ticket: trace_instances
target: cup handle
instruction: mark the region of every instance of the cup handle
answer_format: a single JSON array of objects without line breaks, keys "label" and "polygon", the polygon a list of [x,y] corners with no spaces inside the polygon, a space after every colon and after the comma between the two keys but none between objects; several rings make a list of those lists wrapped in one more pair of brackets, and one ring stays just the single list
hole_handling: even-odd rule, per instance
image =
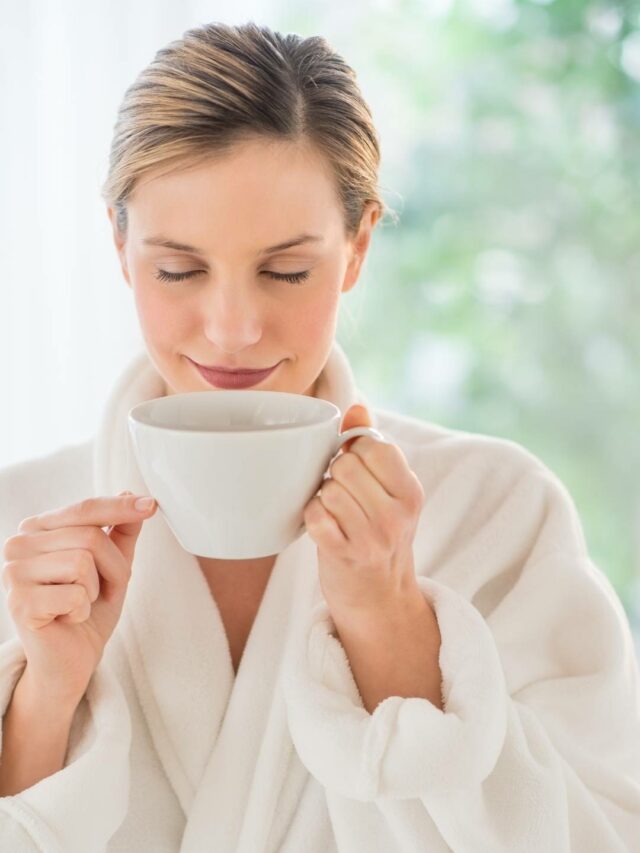
[{"label": "cup handle", "polygon": [[388,443],[382,434],[377,430],[371,427],[355,427],[345,431],[337,436],[332,455],[331,462],[344,443],[352,438],[360,436],[369,436],[384,443]]},{"label": "cup handle", "polygon": [[[338,435],[334,446],[329,464],[331,463],[344,443],[353,438],[361,436],[368,436],[384,443],[388,443],[384,436],[377,430],[371,427],[354,427]],[[306,532],[306,523],[303,521],[296,535],[296,539]]]}]

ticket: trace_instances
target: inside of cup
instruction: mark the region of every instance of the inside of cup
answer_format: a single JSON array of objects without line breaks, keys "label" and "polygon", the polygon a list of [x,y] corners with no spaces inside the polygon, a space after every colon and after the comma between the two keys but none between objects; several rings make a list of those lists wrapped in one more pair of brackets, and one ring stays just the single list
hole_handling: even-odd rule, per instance
[{"label": "inside of cup", "polygon": [[201,431],[262,431],[266,429],[296,428],[330,420],[339,413],[338,407],[328,401],[304,395],[272,391],[220,390],[213,392],[192,392],[172,395],[147,401],[138,405],[131,410],[130,415],[139,422],[162,428]]}]

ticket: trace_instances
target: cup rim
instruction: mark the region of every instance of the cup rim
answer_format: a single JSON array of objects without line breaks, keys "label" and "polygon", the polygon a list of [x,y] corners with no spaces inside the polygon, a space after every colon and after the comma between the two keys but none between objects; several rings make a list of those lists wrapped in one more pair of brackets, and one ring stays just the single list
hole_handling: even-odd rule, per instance
[{"label": "cup rim", "polygon": [[[286,424],[274,426],[268,430],[260,429],[217,429],[213,430],[209,429],[178,428],[151,422],[148,418],[148,410],[154,407],[162,407],[164,400],[172,401],[178,398],[199,395],[215,396],[236,395],[238,391],[230,389],[223,389],[213,392],[204,390],[187,392],[155,398],[138,403],[128,411],[128,422],[147,428],[167,432],[196,434],[241,435],[262,434],[301,429],[312,429],[319,428],[340,417],[341,413],[339,407],[334,403],[322,398],[310,397],[306,395],[279,391],[260,391],[243,389],[242,394],[261,395],[268,394],[283,397],[305,398],[317,404],[326,411],[326,417],[314,422]],[[165,405],[174,405],[171,401]]]}]

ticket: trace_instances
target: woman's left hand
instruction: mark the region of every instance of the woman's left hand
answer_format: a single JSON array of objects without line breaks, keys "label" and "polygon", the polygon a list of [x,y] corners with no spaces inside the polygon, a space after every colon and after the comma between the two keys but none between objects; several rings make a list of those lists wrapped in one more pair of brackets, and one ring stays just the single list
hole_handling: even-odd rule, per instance
[{"label": "woman's left hand", "polygon": [[[425,495],[418,477],[410,468],[403,452],[397,445],[360,435],[346,442],[329,468],[329,477],[323,481],[319,494],[313,497],[305,507],[304,519],[308,533],[318,547],[319,578],[322,591],[333,618],[375,617],[403,608],[407,602],[422,597],[415,578],[413,543]],[[372,426],[368,408],[358,404],[350,407],[343,417],[341,432],[356,426]]]}]

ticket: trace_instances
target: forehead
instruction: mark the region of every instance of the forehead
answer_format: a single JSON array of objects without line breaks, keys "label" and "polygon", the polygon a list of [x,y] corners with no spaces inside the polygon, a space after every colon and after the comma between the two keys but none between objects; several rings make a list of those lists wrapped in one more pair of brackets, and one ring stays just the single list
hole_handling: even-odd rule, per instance
[{"label": "forehead", "polygon": [[246,245],[267,245],[303,231],[328,232],[342,227],[342,213],[331,168],[323,156],[311,147],[276,141],[252,140],[237,144],[232,151],[192,166],[144,179],[135,187],[128,204],[130,230],[140,239],[153,234],[162,233],[197,246],[211,246],[212,233],[233,234],[236,241],[241,229],[247,236]]}]

